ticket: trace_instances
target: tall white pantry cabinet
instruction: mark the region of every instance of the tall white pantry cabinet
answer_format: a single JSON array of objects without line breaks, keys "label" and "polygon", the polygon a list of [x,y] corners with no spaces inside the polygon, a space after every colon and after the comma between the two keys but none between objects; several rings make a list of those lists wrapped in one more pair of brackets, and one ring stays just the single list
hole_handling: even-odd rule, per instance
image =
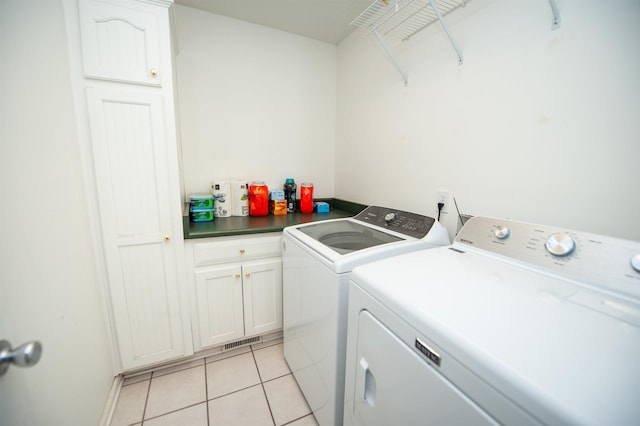
[{"label": "tall white pantry cabinet", "polygon": [[84,146],[89,187],[95,190],[95,229],[105,285],[105,295],[119,373],[193,354],[184,271],[184,249],[177,142],[175,119],[169,11],[172,0],[68,0],[68,25],[76,28],[70,30],[71,62],[77,61],[77,81],[78,116],[86,122],[80,131]]}]

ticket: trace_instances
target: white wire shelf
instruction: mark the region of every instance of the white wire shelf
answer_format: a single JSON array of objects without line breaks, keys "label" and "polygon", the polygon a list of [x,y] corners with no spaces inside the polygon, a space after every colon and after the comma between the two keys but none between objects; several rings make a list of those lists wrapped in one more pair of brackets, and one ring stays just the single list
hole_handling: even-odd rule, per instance
[{"label": "white wire shelf", "polygon": [[[373,33],[402,76],[405,85],[409,84],[407,74],[399,64],[384,40],[383,36],[390,35],[405,41],[436,21],[439,21],[457,55],[459,65],[463,64],[462,52],[448,28],[443,17],[472,0],[374,0],[372,4],[352,21],[350,25],[368,29],[363,37]],[[549,0],[553,15],[552,31],[560,27],[560,14],[555,0]]]},{"label": "white wire shelf", "polygon": [[458,64],[462,65],[463,61],[462,53],[446,25],[443,16],[464,5],[471,0],[375,0],[372,4],[350,23],[350,24],[368,29],[364,36],[373,33],[402,76],[406,86],[408,82],[408,78],[406,73],[398,63],[394,56],[384,41],[383,35],[391,35],[406,40],[429,25],[438,20],[446,33],[458,57]]},{"label": "white wire shelf", "polygon": [[350,25],[368,28],[365,36],[376,30],[383,35],[390,35],[404,40],[408,39],[426,27],[438,20],[438,13],[444,16],[469,2],[471,0],[436,0],[432,3],[428,0],[375,0],[371,5],[352,21]]}]

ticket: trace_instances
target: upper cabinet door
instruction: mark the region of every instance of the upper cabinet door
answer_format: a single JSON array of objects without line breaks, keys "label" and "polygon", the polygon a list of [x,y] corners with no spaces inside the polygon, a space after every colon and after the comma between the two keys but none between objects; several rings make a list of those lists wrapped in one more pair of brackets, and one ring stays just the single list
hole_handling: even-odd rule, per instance
[{"label": "upper cabinet door", "polygon": [[97,1],[85,0],[79,2],[81,38],[85,77],[157,86],[161,86],[162,73],[160,61],[159,32],[163,30],[159,25],[157,12],[153,10],[134,9],[122,6],[102,3]]}]

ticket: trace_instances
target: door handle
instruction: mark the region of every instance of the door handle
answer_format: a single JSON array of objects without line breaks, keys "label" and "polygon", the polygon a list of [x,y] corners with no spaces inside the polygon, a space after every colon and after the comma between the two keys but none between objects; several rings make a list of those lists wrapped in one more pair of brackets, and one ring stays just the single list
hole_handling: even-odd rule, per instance
[{"label": "door handle", "polygon": [[42,344],[38,341],[32,341],[24,344],[18,347],[14,350],[11,349],[11,344],[5,340],[0,340],[0,376],[4,374],[10,365],[13,364],[22,367],[29,367],[37,364],[40,359],[42,352]]},{"label": "door handle", "polygon": [[356,380],[361,383],[356,384],[356,389],[359,389],[359,393],[362,400],[366,402],[371,407],[375,407],[376,397],[376,382],[368,363],[364,358],[361,358],[359,364],[360,371],[358,372]]}]

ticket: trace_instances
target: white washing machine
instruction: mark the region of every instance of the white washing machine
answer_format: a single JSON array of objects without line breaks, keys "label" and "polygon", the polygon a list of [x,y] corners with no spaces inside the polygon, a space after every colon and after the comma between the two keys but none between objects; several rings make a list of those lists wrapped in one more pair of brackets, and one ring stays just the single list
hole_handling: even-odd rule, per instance
[{"label": "white washing machine", "polygon": [[640,243],[520,222],[476,217],[466,223],[451,247],[415,252],[359,267],[353,271],[349,295],[344,421],[345,425],[391,425],[443,424],[450,425],[510,424],[515,425],[546,424],[640,425]]},{"label": "white washing machine", "polygon": [[354,217],[330,220],[285,228],[283,234],[283,295],[284,355],[299,385],[319,424],[323,426],[336,425],[342,422],[343,414],[347,303],[349,275],[353,267],[390,256],[437,246],[444,246],[450,243],[446,230],[432,218],[412,213],[375,206],[370,206]]}]

